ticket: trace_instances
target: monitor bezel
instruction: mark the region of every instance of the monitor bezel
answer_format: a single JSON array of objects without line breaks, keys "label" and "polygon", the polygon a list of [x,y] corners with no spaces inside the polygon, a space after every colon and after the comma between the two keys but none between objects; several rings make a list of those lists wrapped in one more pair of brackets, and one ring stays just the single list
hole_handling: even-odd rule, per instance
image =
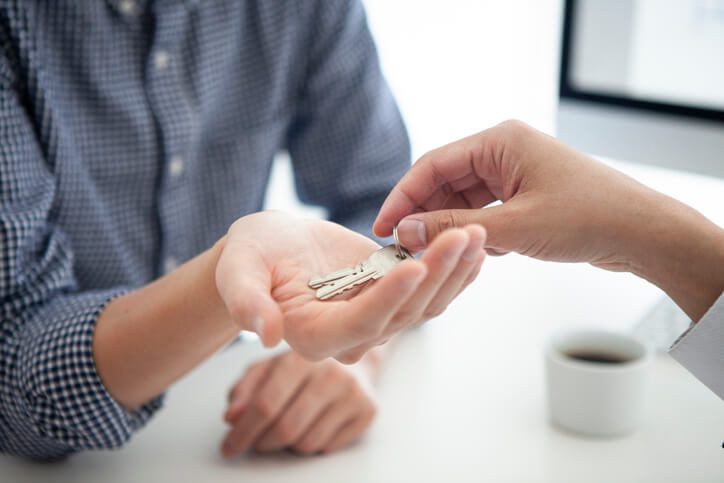
[{"label": "monitor bezel", "polygon": [[564,12],[559,83],[559,100],[567,99],[592,103],[609,106],[616,106],[642,112],[657,113],[719,122],[724,124],[724,110],[703,108],[674,103],[667,103],[651,100],[636,99],[616,94],[589,89],[585,90],[577,88],[572,84],[570,74],[573,31],[573,22],[577,0],[564,0]]}]

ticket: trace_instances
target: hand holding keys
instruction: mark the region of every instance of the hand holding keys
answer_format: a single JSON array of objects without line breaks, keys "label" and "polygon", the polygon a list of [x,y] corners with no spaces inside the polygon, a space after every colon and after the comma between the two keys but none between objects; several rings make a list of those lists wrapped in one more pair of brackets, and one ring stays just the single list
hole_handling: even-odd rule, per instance
[{"label": "hand holding keys", "polygon": [[321,300],[326,300],[354,287],[361,285],[371,280],[379,279],[398,264],[407,259],[412,257],[410,253],[400,245],[397,235],[397,228],[395,225],[393,232],[395,243],[379,249],[372,253],[368,259],[356,266],[332,272],[323,277],[311,279],[309,283],[310,288],[317,289],[316,297]]},{"label": "hand holding keys", "polygon": [[[356,362],[367,351],[403,330],[417,325],[438,314],[476,277],[483,260],[485,231],[477,225],[453,230],[440,235],[417,260],[401,247],[394,245],[380,249],[373,241],[334,223],[315,220],[301,220],[279,212],[263,212],[243,217],[233,224],[225,240],[225,246],[218,261],[215,276],[218,292],[232,320],[240,328],[258,333],[265,345],[275,345],[282,337],[298,353],[307,359],[316,360],[331,356],[345,363]],[[352,297],[334,297],[347,289],[375,279],[376,283]],[[310,280],[328,270],[332,272],[326,277]],[[317,297],[309,285],[320,291]],[[371,254],[367,260],[359,262],[367,254]]]}]

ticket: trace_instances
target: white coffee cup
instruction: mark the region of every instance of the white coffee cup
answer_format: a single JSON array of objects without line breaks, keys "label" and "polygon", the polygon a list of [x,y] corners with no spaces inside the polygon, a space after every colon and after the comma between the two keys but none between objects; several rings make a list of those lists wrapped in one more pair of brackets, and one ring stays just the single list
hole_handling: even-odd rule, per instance
[{"label": "white coffee cup", "polygon": [[644,413],[645,401],[653,360],[653,351],[651,347],[630,335],[591,329],[568,329],[554,333],[547,343],[545,357],[549,412],[553,424],[566,430],[590,436],[615,436],[629,433],[638,426]]}]

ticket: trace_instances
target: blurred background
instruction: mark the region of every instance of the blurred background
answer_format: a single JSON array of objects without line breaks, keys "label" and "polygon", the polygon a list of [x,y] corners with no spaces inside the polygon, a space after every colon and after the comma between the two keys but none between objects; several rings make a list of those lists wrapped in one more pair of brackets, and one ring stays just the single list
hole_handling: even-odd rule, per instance
[{"label": "blurred background", "polygon": [[[369,21],[378,46],[383,68],[409,128],[414,160],[427,151],[511,118],[520,119],[586,152],[616,160],[641,162],[691,172],[724,177],[724,86],[724,0],[450,0],[443,2],[432,0],[365,0]],[[280,155],[267,198],[268,207],[320,216],[317,210],[302,207],[288,195],[293,184],[286,157]]]},{"label": "blurred background", "polygon": [[[508,118],[519,118],[549,133],[554,132],[557,103],[557,86],[562,2],[555,0],[517,0],[507,1],[469,0],[394,0],[365,0],[368,18],[380,55],[383,71],[395,95],[410,133],[414,160],[427,151],[481,130]],[[319,217],[320,211],[301,206],[288,195],[294,184],[286,156],[280,156],[273,172],[267,198],[267,207]]]},{"label": "blurred background", "polygon": [[[363,0],[378,48],[384,73],[398,101],[410,133],[414,161],[427,151],[512,118],[520,119],[694,207],[723,226],[722,212],[707,198],[724,174],[724,0],[401,0]],[[639,299],[635,310],[608,305],[598,320],[613,328],[634,329],[663,349],[690,324],[686,316],[657,289],[634,277],[599,272],[592,276],[602,284],[616,280],[621,292],[606,295]],[[315,217],[325,216],[321,209],[303,206],[291,195],[294,188],[288,157],[282,153],[275,162],[265,206]],[[570,274],[591,268],[559,266],[535,268],[562,281],[561,291],[592,290],[591,286],[576,287]],[[486,273],[498,281],[514,275],[517,262],[528,270],[532,261],[518,262],[513,254],[498,270],[498,260],[486,261]],[[578,321],[579,313],[561,317],[560,326]],[[699,184],[701,190],[683,188]],[[657,170],[646,169],[644,165],[655,165]]]}]

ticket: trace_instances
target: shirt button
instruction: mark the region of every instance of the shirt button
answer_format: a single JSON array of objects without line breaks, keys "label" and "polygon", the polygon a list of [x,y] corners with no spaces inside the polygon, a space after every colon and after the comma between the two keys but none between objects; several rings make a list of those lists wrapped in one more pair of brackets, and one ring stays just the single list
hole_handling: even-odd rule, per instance
[{"label": "shirt button", "polygon": [[161,70],[165,69],[169,63],[169,55],[167,51],[163,50],[159,50],[155,52],[153,60],[154,66],[156,69]]},{"label": "shirt button", "polygon": [[119,5],[119,8],[122,14],[129,16],[134,14],[136,7],[135,1],[133,0],[122,0]]},{"label": "shirt button", "polygon": [[169,256],[164,261],[164,272],[167,274],[175,270],[179,266],[179,262],[178,261],[175,257]]},{"label": "shirt button", "polygon": [[183,158],[179,156],[173,156],[170,161],[169,168],[170,175],[175,178],[181,175],[185,168],[185,164]]}]

